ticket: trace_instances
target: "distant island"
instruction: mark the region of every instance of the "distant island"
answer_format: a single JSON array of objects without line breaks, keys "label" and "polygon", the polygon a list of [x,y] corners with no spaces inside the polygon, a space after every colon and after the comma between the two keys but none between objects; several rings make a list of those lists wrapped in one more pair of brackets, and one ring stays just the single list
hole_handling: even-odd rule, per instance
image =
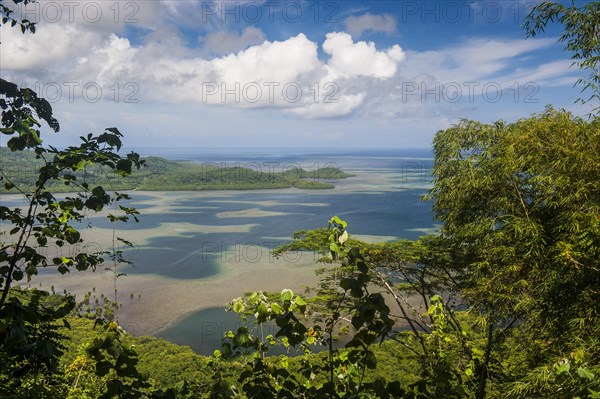
[{"label": "distant island", "polygon": [[[212,163],[202,164],[186,161],[174,161],[154,156],[145,157],[146,166],[126,177],[122,177],[93,166],[86,166],[83,171],[64,171],[64,174],[76,175],[78,183],[85,182],[90,185],[101,185],[108,190],[175,191],[224,190],[248,190],[285,188],[312,189],[334,189],[332,181],[356,176],[342,171],[336,166],[327,166],[311,170],[306,170],[291,164],[278,169],[273,167],[262,170],[250,163],[245,165],[236,164],[230,165]],[[29,191],[39,174],[39,169],[45,164],[31,151],[12,152],[5,147],[0,147],[0,168],[11,182],[23,190]],[[79,190],[72,185],[54,184],[50,187],[56,192],[71,192]],[[8,192],[3,183],[0,192]],[[48,155],[47,159],[51,160],[52,155]]]}]

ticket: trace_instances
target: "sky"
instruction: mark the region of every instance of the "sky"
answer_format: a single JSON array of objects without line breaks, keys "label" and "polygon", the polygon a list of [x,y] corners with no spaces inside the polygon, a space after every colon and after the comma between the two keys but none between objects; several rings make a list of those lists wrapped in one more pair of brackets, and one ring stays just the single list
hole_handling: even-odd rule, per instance
[{"label": "sky", "polygon": [[467,118],[490,123],[501,119],[510,122],[544,110],[546,105],[568,109],[581,116],[590,112],[592,106],[575,104],[580,88],[572,86],[581,74],[558,41],[560,26],[550,26],[542,36],[526,39],[522,23],[535,1],[294,1],[151,1],[43,1],[24,7],[11,6],[16,12],[38,23],[36,34],[24,34],[5,25],[0,28],[0,77],[33,89],[50,102],[62,127],[58,135],[42,128],[44,143],[62,147],[74,144],[82,134],[100,133],[107,127],[118,127],[128,148],[224,147],[401,148],[429,147],[436,132]]}]

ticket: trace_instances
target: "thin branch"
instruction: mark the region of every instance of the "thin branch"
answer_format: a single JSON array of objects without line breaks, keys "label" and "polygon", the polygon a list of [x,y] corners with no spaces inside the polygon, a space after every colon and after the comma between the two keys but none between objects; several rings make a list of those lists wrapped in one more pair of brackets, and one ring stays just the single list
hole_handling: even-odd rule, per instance
[{"label": "thin branch", "polygon": [[378,271],[374,271],[375,275],[378,277],[390,294],[391,294],[398,305],[403,315],[406,319],[414,335],[418,340],[424,352],[425,356],[427,356],[428,352],[423,338],[415,326],[413,320],[409,318],[403,305],[401,300],[389,284],[382,275]]}]

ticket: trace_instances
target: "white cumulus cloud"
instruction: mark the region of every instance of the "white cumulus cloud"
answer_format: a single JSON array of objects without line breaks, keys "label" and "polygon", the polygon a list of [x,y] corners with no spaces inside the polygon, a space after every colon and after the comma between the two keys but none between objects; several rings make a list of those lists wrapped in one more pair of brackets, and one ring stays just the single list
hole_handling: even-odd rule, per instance
[{"label": "white cumulus cloud", "polygon": [[225,57],[215,59],[211,61],[218,78],[226,82],[239,82],[243,84],[251,82],[277,82],[283,84],[297,81],[302,75],[312,72],[320,66],[317,54],[317,44],[311,41],[303,34],[299,34],[284,41],[265,42],[261,45],[253,46],[236,54],[231,54]]},{"label": "white cumulus cloud", "polygon": [[[238,34],[226,31],[204,37],[204,45],[214,50],[229,51],[226,55],[211,58],[206,56],[205,49],[189,46],[178,31],[165,26],[156,28],[134,39],[122,33],[108,32],[101,29],[86,29],[82,24],[44,25],[35,35],[23,35],[15,29],[4,30],[0,58],[3,77],[32,87],[38,83],[58,82],[65,94],[75,85],[74,96],[85,97],[83,90],[88,84],[101,89],[103,99],[111,100],[118,98],[121,102],[128,94],[143,103],[197,104],[239,108],[274,108],[305,118],[337,117],[351,114],[362,108],[379,95],[373,82],[382,82],[395,76],[399,65],[405,58],[404,52],[397,44],[387,49],[377,49],[374,42],[354,41],[349,34],[341,32],[328,33],[322,43],[309,39],[303,32],[281,41],[264,40],[264,33],[256,28],[246,28]],[[216,44],[218,38],[230,40],[219,49]],[[326,55],[320,57],[318,51],[320,43]]]},{"label": "white cumulus cloud", "polygon": [[323,51],[331,56],[327,65],[330,67],[332,74],[342,77],[363,76],[383,79],[393,77],[397,70],[397,64],[405,60],[405,55],[402,49],[396,44],[386,51],[378,51],[374,43],[365,41],[353,42],[352,38],[349,34],[341,32],[327,33],[325,42],[323,44]]}]

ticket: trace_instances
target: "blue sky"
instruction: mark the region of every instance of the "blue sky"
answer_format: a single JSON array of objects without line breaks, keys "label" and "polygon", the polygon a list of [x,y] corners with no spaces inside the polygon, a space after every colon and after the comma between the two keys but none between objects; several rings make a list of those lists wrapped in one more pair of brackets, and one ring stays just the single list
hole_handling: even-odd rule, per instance
[{"label": "blue sky", "polygon": [[559,26],[549,28],[543,36],[526,40],[521,24],[534,1],[177,1],[43,1],[18,11],[39,22],[36,35],[22,35],[15,29],[1,27],[0,68],[2,77],[36,89],[51,102],[62,127],[60,134],[45,133],[46,143],[61,146],[72,144],[82,134],[116,126],[124,133],[128,147],[358,147],[363,148],[428,147],[437,130],[448,128],[463,117],[489,122],[501,119],[512,121],[543,110],[548,103],[584,115],[592,108],[574,104],[580,89],[572,87],[579,74],[558,42]]}]

